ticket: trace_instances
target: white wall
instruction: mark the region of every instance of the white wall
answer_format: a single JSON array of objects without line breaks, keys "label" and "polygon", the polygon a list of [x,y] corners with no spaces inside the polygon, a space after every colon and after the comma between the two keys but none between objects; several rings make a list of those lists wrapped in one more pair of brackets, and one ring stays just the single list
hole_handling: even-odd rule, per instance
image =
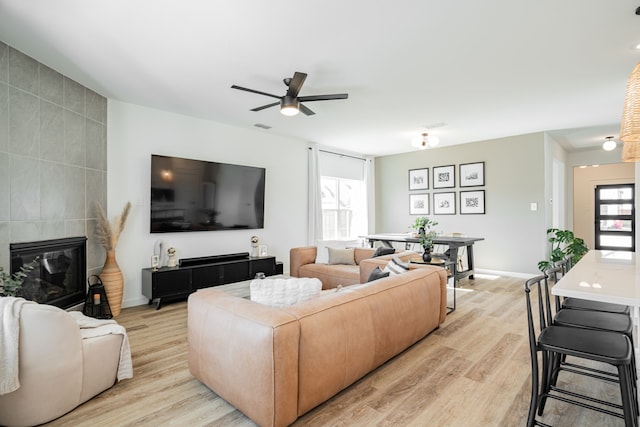
[{"label": "white wall", "polygon": [[[428,190],[432,204],[434,192],[456,191],[456,215],[428,215],[439,223],[437,230],[445,233],[458,232],[475,237],[485,237],[484,241],[476,243],[474,251],[477,269],[519,275],[538,274],[537,262],[545,257],[546,236],[545,207],[545,146],[543,133],[538,133],[413,152],[399,155],[376,158],[376,232],[406,232],[415,219],[409,212],[408,169],[430,167],[430,188],[432,188],[433,166],[456,165],[456,189]],[[459,188],[459,164],[485,161],[485,186],[480,188],[485,190],[486,215],[459,215],[459,191],[477,188]],[[530,203],[537,203],[538,210],[530,211]]]},{"label": "white wall", "polygon": [[[132,201],[132,210],[116,250],[117,260],[125,278],[123,307],[148,303],[141,293],[141,269],[150,266],[150,260],[156,240],[161,239],[169,246],[174,246],[178,252],[178,258],[195,257],[227,253],[250,252],[250,237],[257,234],[261,244],[268,245],[269,254],[285,263],[284,270],[288,272],[289,248],[306,245],[307,221],[307,144],[303,141],[274,136],[264,131],[242,129],[218,123],[109,100],[108,105],[108,214],[111,219],[121,212],[127,201]],[[265,229],[153,234],[149,233],[150,175],[151,153],[157,154],[261,167],[266,168]]]}]

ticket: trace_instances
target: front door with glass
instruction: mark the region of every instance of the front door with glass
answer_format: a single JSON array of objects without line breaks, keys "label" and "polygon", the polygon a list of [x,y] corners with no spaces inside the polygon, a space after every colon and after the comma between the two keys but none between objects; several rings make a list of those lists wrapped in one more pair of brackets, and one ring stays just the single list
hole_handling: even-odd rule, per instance
[{"label": "front door with glass", "polygon": [[619,184],[615,185],[597,185],[595,189],[595,249],[608,250],[635,251],[635,215],[634,184]]}]

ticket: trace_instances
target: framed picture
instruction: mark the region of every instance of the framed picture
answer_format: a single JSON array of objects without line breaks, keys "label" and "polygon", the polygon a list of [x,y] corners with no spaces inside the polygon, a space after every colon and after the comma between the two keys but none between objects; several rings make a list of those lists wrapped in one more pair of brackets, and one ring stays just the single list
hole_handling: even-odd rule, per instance
[{"label": "framed picture", "polygon": [[433,202],[434,206],[433,213],[436,215],[454,215],[456,211],[455,192],[448,192],[444,193],[433,193]]},{"label": "framed picture", "polygon": [[484,173],[484,162],[478,162],[476,163],[462,164],[459,166],[460,170],[459,176],[460,178],[460,187],[485,186]]},{"label": "framed picture", "polygon": [[433,167],[433,188],[455,188],[455,165],[450,165],[448,166]]},{"label": "framed picture", "polygon": [[478,190],[476,191],[460,191],[460,214],[485,214],[485,190]]},{"label": "framed picture", "polygon": [[410,200],[410,215],[429,215],[429,194],[425,193],[425,194],[409,194]]},{"label": "framed picture", "polygon": [[422,169],[415,169],[409,170],[409,190],[422,190],[429,189],[429,168],[424,168]]}]

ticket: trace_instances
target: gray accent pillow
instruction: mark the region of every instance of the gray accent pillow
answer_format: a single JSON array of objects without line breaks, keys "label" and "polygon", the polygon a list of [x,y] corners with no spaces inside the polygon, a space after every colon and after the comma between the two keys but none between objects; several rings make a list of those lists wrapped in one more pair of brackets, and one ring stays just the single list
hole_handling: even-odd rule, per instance
[{"label": "gray accent pillow", "polygon": [[377,248],[372,257],[384,256],[385,255],[394,254],[396,249],[387,247],[381,246]]},{"label": "gray accent pillow", "polygon": [[375,267],[375,268],[371,273],[367,280],[367,282],[369,282],[383,278],[387,277],[391,274],[389,272],[385,272],[380,269],[379,267]]},{"label": "gray accent pillow", "polygon": [[344,265],[355,265],[355,257],[353,248],[348,248],[344,249],[328,247],[328,264],[333,265],[341,264]]}]

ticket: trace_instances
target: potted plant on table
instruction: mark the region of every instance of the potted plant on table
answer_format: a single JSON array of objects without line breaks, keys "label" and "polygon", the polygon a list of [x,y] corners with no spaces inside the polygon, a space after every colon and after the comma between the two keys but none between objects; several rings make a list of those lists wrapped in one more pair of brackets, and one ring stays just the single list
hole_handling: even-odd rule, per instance
[{"label": "potted plant on table", "polygon": [[424,252],[422,257],[425,262],[431,262],[431,251],[433,247],[433,239],[437,236],[437,232],[431,228],[439,224],[432,220],[427,217],[417,217],[412,227],[415,231],[416,229],[420,243],[423,248]]},{"label": "potted plant on table", "polygon": [[583,239],[576,237],[572,231],[568,230],[562,230],[554,228],[547,229],[548,241],[551,245],[551,250],[548,260],[543,260],[538,262],[538,269],[542,271],[554,266],[555,262],[561,261],[567,258],[571,258],[573,263],[578,262],[589,250]]}]

